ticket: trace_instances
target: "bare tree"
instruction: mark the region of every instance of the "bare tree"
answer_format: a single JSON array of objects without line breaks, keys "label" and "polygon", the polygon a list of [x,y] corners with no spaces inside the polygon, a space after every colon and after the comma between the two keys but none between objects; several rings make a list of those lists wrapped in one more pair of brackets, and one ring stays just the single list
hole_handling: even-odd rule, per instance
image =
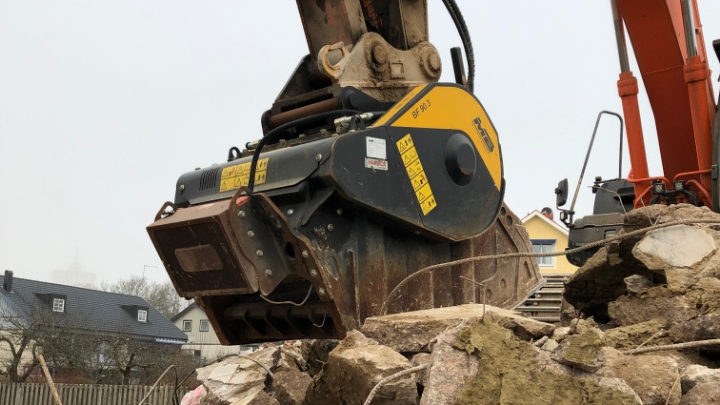
[{"label": "bare tree", "polygon": [[100,288],[103,291],[138,296],[144,299],[159,312],[168,318],[171,318],[187,306],[187,301],[177,294],[173,285],[169,281],[164,283],[157,283],[140,276],[131,276],[113,283],[101,283]]},{"label": "bare tree", "polygon": [[36,303],[32,303],[32,311],[27,311],[30,315],[22,314],[18,312],[4,311],[0,319],[1,330],[0,337],[0,350],[4,349],[8,355],[0,356],[0,374],[6,375],[12,382],[25,382],[39,364],[38,354],[42,353],[50,366],[58,368],[86,369],[91,358],[87,349],[87,345],[93,339],[86,333],[88,318],[79,314],[55,313]]}]

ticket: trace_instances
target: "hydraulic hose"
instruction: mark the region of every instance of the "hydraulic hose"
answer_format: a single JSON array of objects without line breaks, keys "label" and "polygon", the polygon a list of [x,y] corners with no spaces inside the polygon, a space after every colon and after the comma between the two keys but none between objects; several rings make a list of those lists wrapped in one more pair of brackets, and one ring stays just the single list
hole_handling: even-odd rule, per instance
[{"label": "hydraulic hose", "polygon": [[443,0],[443,3],[446,7],[457,29],[463,45],[468,65],[468,71],[467,86],[470,92],[474,92],[475,61],[473,48],[468,28],[461,12],[455,0]]}]

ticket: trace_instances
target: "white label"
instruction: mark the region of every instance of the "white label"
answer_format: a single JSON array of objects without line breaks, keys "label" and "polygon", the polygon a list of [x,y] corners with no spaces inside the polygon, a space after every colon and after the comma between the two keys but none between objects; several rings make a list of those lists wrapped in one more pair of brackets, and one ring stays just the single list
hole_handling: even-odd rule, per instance
[{"label": "white label", "polygon": [[386,142],[384,139],[372,137],[366,137],[367,153],[367,158],[387,159],[386,148]]},{"label": "white label", "polygon": [[387,171],[388,169],[388,164],[387,160],[378,159],[370,158],[365,158],[365,167],[374,169]]}]

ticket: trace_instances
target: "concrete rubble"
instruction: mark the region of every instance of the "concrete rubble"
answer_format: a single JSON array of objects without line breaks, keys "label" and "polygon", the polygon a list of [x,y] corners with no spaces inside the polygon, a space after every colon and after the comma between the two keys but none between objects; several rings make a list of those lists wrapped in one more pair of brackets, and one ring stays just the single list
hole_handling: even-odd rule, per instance
[{"label": "concrete rubble", "polygon": [[[720,224],[683,224],[657,230],[640,237],[626,238],[601,249],[566,284],[565,298],[574,308],[573,317],[553,325],[525,318],[513,311],[474,304],[368,318],[360,331],[350,331],[342,341],[300,341],[264,345],[247,358],[233,357],[198,370],[197,378],[204,384],[184,397],[182,405],[320,405],[329,404],[362,405],[379,381],[413,367],[426,366],[385,383],[377,392],[371,404],[443,405],[592,404],[675,405],[720,404],[720,347],[713,346],[635,353],[640,348],[720,338]],[[687,205],[654,206],[628,214],[621,234],[655,224],[696,218],[720,220],[720,215]]]}]

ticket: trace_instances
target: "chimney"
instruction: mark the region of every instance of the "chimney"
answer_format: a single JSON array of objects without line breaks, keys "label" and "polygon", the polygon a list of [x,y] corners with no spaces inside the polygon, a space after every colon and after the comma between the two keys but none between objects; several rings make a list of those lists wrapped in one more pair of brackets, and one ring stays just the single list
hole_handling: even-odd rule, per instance
[{"label": "chimney", "polygon": [[13,277],[13,271],[7,270],[6,270],[4,275],[3,288],[6,292],[10,292],[12,291]]},{"label": "chimney", "polygon": [[552,208],[546,207],[541,210],[541,214],[550,220],[554,220],[554,216]]}]

